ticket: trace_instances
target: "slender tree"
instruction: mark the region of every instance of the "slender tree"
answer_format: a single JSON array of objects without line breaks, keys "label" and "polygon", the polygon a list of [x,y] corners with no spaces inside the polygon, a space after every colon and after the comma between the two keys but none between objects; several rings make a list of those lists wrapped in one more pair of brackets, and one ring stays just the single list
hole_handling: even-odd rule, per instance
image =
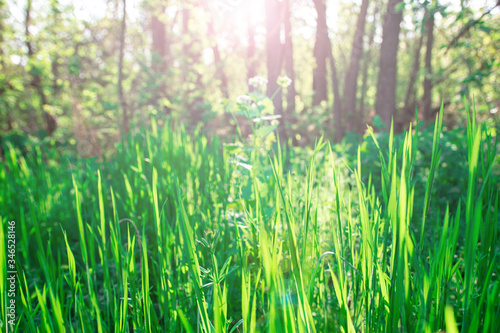
[{"label": "slender tree", "polygon": [[205,111],[204,100],[204,92],[206,88],[203,81],[204,73],[200,68],[203,48],[200,35],[195,32],[196,6],[196,2],[185,0],[182,7],[182,34],[183,38],[182,47],[182,54],[183,58],[182,67],[182,82],[184,86],[182,93],[182,101],[184,110],[188,111],[191,123],[194,125],[202,121],[202,116]]},{"label": "slender tree", "polygon": [[421,29],[419,40],[415,47],[413,59],[413,63],[408,85],[405,96],[403,111],[404,111],[405,122],[412,120],[415,112],[414,107],[412,107],[412,95],[414,95],[414,87],[418,72],[420,68],[420,56],[424,38],[424,33],[425,35],[424,29]]},{"label": "slender tree", "polygon": [[161,4],[158,8],[152,8],[151,24],[152,42],[152,66],[153,70],[157,73],[164,73],[167,67],[167,62],[169,51],[167,40],[165,19],[164,17],[166,6],[163,0]]},{"label": "slender tree", "polygon": [[207,32],[210,42],[214,58],[214,63],[216,70],[216,76],[220,81],[220,87],[222,94],[225,99],[229,98],[228,86],[228,82],[227,77],[224,71],[224,65],[222,61],[217,41],[216,36],[214,25],[213,17],[206,0],[201,0],[201,5],[204,10],[206,15],[207,25]]},{"label": "slender tree", "polygon": [[250,12],[247,16],[247,33],[248,37],[247,60],[247,77],[248,89],[251,93],[255,88],[249,83],[249,79],[255,77],[257,74],[256,48],[255,39],[255,26],[253,21],[253,17]]},{"label": "slender tree", "polygon": [[296,93],[295,88],[295,75],[294,68],[293,47],[293,43],[291,33],[291,24],[290,1],[288,0],[283,0],[284,31],[285,35],[284,53],[285,61],[285,70],[287,77],[291,78],[291,82],[287,90],[287,105],[286,114],[289,115],[295,111],[295,97]]},{"label": "slender tree", "polygon": [[434,40],[434,23],[435,19],[434,17],[437,4],[433,1],[430,8],[427,12],[428,14],[425,22],[426,40],[425,68],[425,74],[423,88],[424,88],[423,97],[423,112],[425,120],[430,120],[432,117],[432,51]]},{"label": "slender tree", "polygon": [[329,40],[327,23],[326,18],[326,7],[325,0],[313,0],[317,15],[317,21],[316,38],[313,53],[316,64],[313,70],[313,94],[314,92],[313,103],[314,106],[318,105],[323,101],[327,101],[327,70],[326,65],[329,52],[327,48],[330,45]]},{"label": "slender tree", "polygon": [[389,0],[383,26],[383,32],[380,56],[379,71],[377,85],[376,108],[376,112],[381,118],[386,125],[390,126],[392,116],[395,114],[396,102],[397,61],[397,55],[399,42],[400,24],[402,20],[402,0]]},{"label": "slender tree", "polygon": [[[62,84],[60,84],[60,61],[61,57],[59,55],[60,49],[57,47],[52,50],[51,55],[51,61],[52,83],[52,94],[53,98],[57,99],[60,92],[61,92]],[[57,45],[57,30],[62,19],[60,9],[58,8],[59,2],[57,1],[51,1],[50,4],[51,9],[51,13],[50,18],[52,23],[49,30],[50,32],[50,37]]]},{"label": "slender tree", "polygon": [[376,1],[373,16],[373,24],[369,33],[368,38],[367,47],[363,57],[362,80],[359,108],[359,115],[363,120],[365,116],[365,106],[366,92],[368,88],[368,70],[373,54],[373,49],[374,39],[377,28],[376,20],[377,20],[379,12],[379,1]]},{"label": "slender tree", "polygon": [[362,129],[363,116],[355,110],[356,103],[357,83],[358,76],[363,49],[363,41],[367,10],[368,10],[369,0],[363,0],[360,9],[353,41],[351,52],[349,67],[346,74],[344,88],[343,110],[349,120],[346,125],[351,129],[358,131]]},{"label": "slender tree", "polygon": [[182,8],[181,12],[182,16],[182,38],[181,83],[183,88],[181,92],[182,100],[182,109],[188,112],[189,119],[192,125],[195,125],[202,120],[203,108],[203,99],[202,95],[204,90],[201,74],[196,68],[195,64],[199,63],[200,51],[201,47],[199,47],[200,41],[195,34],[192,33],[195,13],[195,7],[193,1],[187,0],[182,2]]},{"label": "slender tree", "polygon": [[[192,56],[191,52],[192,46],[192,41],[190,37],[190,28],[191,12],[191,8],[189,8],[189,1],[184,1],[182,4],[182,11],[181,9],[182,17],[182,57],[183,55],[182,64],[182,82],[186,83],[188,79],[189,66],[192,61]],[[187,98],[183,98],[183,102],[187,102]],[[183,92],[186,93],[186,91]]]},{"label": "slender tree", "polygon": [[282,93],[277,81],[281,71],[283,49],[280,39],[280,31],[282,19],[281,15],[280,4],[279,0],[266,0],[266,13],[265,17],[266,25],[266,48],[268,80],[267,91],[268,96],[273,96],[273,103],[275,110],[275,114],[280,115],[282,118],[278,131],[282,140],[287,140],[287,135],[285,129],[283,118],[283,112]]},{"label": "slender tree", "polygon": [[122,133],[125,137],[129,132],[130,126],[130,122],[128,110],[123,88],[123,65],[125,44],[126,24],[126,0],[123,0],[122,5],[122,16],[120,36],[119,66],[118,77],[118,91],[120,103],[122,110],[123,117],[122,118]]},{"label": "slender tree", "polygon": [[[157,104],[161,97],[168,97],[168,92],[166,88],[167,70],[169,68],[170,52],[170,44],[166,32],[167,30],[165,13],[167,0],[162,0],[158,6],[151,8],[151,21],[150,25],[152,40],[151,60],[153,73],[151,73],[151,78],[156,84],[150,101],[148,102],[158,106]],[[170,112],[170,108],[166,106],[163,106],[163,110],[166,114]]]},{"label": "slender tree", "polygon": [[[12,88],[7,75],[3,75],[3,79],[0,79],[0,103],[1,109],[5,112],[7,131],[11,131],[13,128],[13,118],[11,112],[4,101],[3,95]],[[5,17],[4,14],[0,14],[0,65],[3,71],[6,67],[4,48],[4,36],[6,28],[6,25],[4,21]],[[5,1],[0,1],[0,13],[6,13],[7,11],[6,5]],[[0,157],[3,154],[1,142],[1,135],[0,138]],[[2,111],[2,119],[4,115]]]},{"label": "slender tree", "polygon": [[[45,123],[47,135],[51,137],[57,126],[57,122],[54,117],[45,110],[45,106],[47,106],[49,102],[43,87],[42,77],[40,69],[34,64],[35,60],[36,52],[30,31],[32,8],[32,0],[28,0],[25,15],[25,41],[28,52],[28,59],[32,64],[30,73],[31,79],[30,85],[34,88],[38,95],[40,100],[40,107],[42,111],[42,115]],[[37,118],[32,115],[30,119],[32,130],[37,126],[32,122]],[[34,113],[34,109],[29,112]]]},{"label": "slender tree", "polygon": [[335,142],[340,142],[344,134],[344,126],[342,126],[342,120],[341,116],[342,104],[340,94],[338,75],[337,68],[336,70],[335,60],[333,56],[331,44],[330,39],[328,39],[328,45],[330,66],[332,78],[332,85],[334,100],[333,107],[333,111],[334,119],[333,117],[334,125],[334,138]]},{"label": "slender tree", "polygon": [[317,22],[316,39],[313,53],[316,60],[316,66],[313,71],[313,90],[314,96],[313,101],[313,105],[319,105],[323,100],[327,100],[327,61],[329,62],[331,73],[332,87],[334,99],[333,106],[333,116],[334,137],[335,141],[339,142],[343,136],[344,132],[341,116],[342,103],[340,95],[340,90],[337,70],[334,57],[332,51],[332,45],[328,33],[328,28],[326,18],[326,5],[324,0],[313,0],[317,15]]}]

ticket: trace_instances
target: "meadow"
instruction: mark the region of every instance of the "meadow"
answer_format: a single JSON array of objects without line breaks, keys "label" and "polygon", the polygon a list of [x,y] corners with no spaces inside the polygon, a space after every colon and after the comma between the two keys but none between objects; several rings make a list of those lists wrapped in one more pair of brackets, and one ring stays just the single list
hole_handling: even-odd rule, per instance
[{"label": "meadow", "polygon": [[[276,127],[268,117],[252,122],[253,137],[228,144],[197,131],[188,133],[182,126],[152,126],[122,140],[112,159],[82,158],[65,152],[53,143],[36,146],[24,153],[7,144],[0,170],[0,270],[5,278],[8,260],[15,258],[17,275],[16,305],[17,317],[12,331],[23,332],[438,332],[500,332],[499,198],[497,128],[477,123],[473,106],[465,129],[443,130],[442,109],[433,125],[411,128],[403,134],[368,131],[361,142],[345,140],[342,144],[331,144],[319,139],[314,147],[285,148],[272,140]],[[8,282],[2,277],[0,287],[3,332],[6,328]],[[16,254],[10,253],[6,234],[15,228]],[[245,114],[254,121],[255,115]]]}]

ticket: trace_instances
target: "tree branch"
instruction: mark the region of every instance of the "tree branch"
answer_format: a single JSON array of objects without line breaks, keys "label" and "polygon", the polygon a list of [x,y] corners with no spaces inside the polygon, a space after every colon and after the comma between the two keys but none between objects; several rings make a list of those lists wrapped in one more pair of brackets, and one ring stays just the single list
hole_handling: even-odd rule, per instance
[{"label": "tree branch", "polygon": [[493,9],[500,5],[500,0],[498,0],[495,6],[494,6],[485,12],[477,19],[469,21],[459,32],[452,40],[449,44],[445,52],[445,54],[453,47],[457,44],[458,40],[469,31],[472,27],[481,22],[482,19],[489,14],[490,14]]}]

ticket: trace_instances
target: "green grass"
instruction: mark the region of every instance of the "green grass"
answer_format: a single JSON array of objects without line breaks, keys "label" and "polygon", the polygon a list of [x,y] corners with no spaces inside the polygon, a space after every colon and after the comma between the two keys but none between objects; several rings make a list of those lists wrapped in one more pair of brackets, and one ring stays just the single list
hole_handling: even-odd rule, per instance
[{"label": "green grass", "polygon": [[[328,331],[361,332],[500,332],[500,300],[498,159],[495,131],[475,122],[474,110],[455,155],[440,138],[450,138],[453,132],[442,132],[442,111],[438,116],[436,125],[398,135],[369,132],[359,147],[333,146],[320,140],[313,149],[263,148],[276,126],[256,124],[253,140],[246,144],[224,145],[215,138],[210,142],[199,131],[189,135],[182,127],[145,130],[119,144],[115,157],[105,162],[60,155],[56,147],[38,147],[24,156],[11,146],[0,168],[0,267],[5,275],[7,221],[16,220],[18,286],[16,331],[23,332],[320,332]],[[6,309],[6,282],[3,278],[0,284],[1,309]],[[454,176],[452,167],[462,170]]]}]

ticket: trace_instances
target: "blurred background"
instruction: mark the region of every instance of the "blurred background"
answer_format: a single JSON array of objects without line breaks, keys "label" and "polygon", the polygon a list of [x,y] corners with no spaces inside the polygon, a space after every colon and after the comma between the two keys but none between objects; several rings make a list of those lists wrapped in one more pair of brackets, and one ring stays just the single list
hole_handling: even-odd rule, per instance
[{"label": "blurred background", "polygon": [[[475,101],[480,119],[498,128],[500,100],[499,60],[500,38],[500,1],[492,0],[457,1],[385,0],[252,0],[32,0],[12,1],[0,1],[0,137],[17,145],[53,140],[83,156],[108,156],[122,136],[149,126],[152,120],[160,126],[181,124],[191,130],[198,128],[210,135],[229,136],[235,133],[237,118],[231,115],[245,93],[253,104],[264,95],[272,98],[271,112],[280,117],[279,136],[296,145],[308,145],[321,135],[338,142],[347,136],[363,135],[367,123],[380,130],[387,129],[392,117],[396,131],[404,130],[411,122],[433,120],[442,102],[445,107],[445,126],[452,128],[465,123],[464,100]],[[244,119],[237,123],[244,128]]]}]

